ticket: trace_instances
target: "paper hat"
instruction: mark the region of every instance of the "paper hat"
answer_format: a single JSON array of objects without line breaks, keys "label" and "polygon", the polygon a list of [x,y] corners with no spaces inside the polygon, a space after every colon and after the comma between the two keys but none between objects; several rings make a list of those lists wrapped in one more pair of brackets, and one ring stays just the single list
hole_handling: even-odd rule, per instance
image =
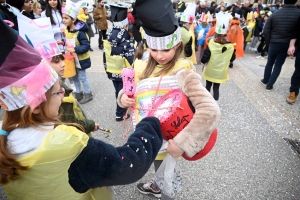
[{"label": "paper hat", "polygon": [[70,0],[67,0],[66,3],[65,10],[64,14],[66,14],[73,18],[73,19],[77,19],[78,14],[81,6],[81,3],[77,2],[79,3],[75,3]]},{"label": "paper hat", "polygon": [[256,12],[254,12],[252,18],[253,16],[253,20],[254,19],[258,17],[258,13]]},{"label": "paper hat", "polygon": [[226,34],[228,29],[231,16],[231,14],[229,13],[222,13],[220,12],[216,14],[216,27],[215,32],[218,34]]},{"label": "paper hat", "polygon": [[173,48],[176,45],[181,41],[181,34],[179,25],[174,13],[173,6],[170,0],[136,0],[135,5],[135,9],[143,25],[143,28],[145,32],[145,37],[148,46],[152,49],[161,50]]},{"label": "paper hat", "polygon": [[266,14],[269,16],[273,15],[272,14],[272,12],[270,11]]},{"label": "paper hat", "polygon": [[194,3],[189,3],[181,16],[181,17],[180,21],[182,22],[193,23],[195,16],[196,8],[196,4]]},{"label": "paper hat", "polygon": [[111,15],[111,19],[113,22],[114,26],[117,26],[121,28],[126,27],[124,26],[128,25],[127,12],[127,8],[125,7],[120,6],[116,4],[117,5],[112,5],[114,4],[110,5]]},{"label": "paper hat", "polygon": [[0,106],[4,109],[10,111],[16,110],[25,106],[28,105],[33,109],[46,100],[45,92],[51,88],[58,79],[58,75],[52,68],[47,61],[43,60],[39,54],[11,28],[1,20],[0,21],[0,73]]},{"label": "paper hat", "polygon": [[252,20],[253,18],[253,11],[252,11],[248,13],[247,14],[247,20]]},{"label": "paper hat", "polygon": [[264,15],[265,13],[264,9],[263,11],[262,9],[260,12],[261,15]]},{"label": "paper hat", "polygon": [[18,19],[19,29],[19,35],[39,52],[42,57],[48,59],[61,54],[61,52],[54,37],[54,36],[51,23],[49,17],[32,20],[20,14],[17,19]]}]

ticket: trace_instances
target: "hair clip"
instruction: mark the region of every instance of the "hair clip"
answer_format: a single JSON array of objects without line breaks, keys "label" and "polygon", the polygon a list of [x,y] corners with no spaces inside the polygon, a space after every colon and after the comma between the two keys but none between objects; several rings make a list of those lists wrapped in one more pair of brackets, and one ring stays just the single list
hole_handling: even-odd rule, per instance
[{"label": "hair clip", "polygon": [[8,136],[8,132],[1,129],[0,130],[0,135],[4,136]]}]

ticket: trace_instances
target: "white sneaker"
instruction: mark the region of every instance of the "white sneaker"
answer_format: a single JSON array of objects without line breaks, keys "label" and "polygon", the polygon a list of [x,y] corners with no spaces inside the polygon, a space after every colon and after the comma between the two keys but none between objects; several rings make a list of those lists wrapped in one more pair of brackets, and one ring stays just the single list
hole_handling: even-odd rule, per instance
[{"label": "white sneaker", "polygon": [[264,58],[262,56],[258,56],[256,57],[257,59]]},{"label": "white sneaker", "polygon": [[76,88],[74,84],[70,84],[69,87],[74,91],[72,92],[76,93]]}]

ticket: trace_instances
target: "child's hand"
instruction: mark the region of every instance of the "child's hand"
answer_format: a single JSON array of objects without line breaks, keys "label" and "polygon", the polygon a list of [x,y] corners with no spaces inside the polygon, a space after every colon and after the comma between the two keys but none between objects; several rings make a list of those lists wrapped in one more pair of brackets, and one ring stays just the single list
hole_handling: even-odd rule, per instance
[{"label": "child's hand", "polygon": [[67,51],[71,53],[75,53],[75,49],[73,48],[67,48]]},{"label": "child's hand", "polygon": [[63,41],[59,40],[57,40],[57,44],[59,45],[63,45],[65,43]]},{"label": "child's hand", "polygon": [[124,93],[121,98],[121,102],[123,106],[128,107],[134,106],[135,104],[135,100],[132,98],[130,98]]},{"label": "child's hand", "polygon": [[171,155],[176,158],[180,157],[184,152],[183,150],[174,143],[172,139],[170,139],[169,141],[168,139],[169,145],[166,151]]},{"label": "child's hand", "polygon": [[95,129],[92,131],[97,131],[98,130],[100,125],[96,123],[95,124]]}]

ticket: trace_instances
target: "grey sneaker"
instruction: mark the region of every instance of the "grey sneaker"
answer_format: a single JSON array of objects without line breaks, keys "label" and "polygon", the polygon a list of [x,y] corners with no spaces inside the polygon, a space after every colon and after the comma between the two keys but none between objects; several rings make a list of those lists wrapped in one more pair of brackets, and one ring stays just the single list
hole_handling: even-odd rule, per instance
[{"label": "grey sneaker", "polygon": [[79,93],[74,93],[74,95],[77,101],[80,102],[83,98],[83,92]]},{"label": "grey sneaker", "polygon": [[92,100],[93,100],[93,96],[92,93],[86,93],[84,94],[83,95],[83,99],[80,101],[79,102],[80,104],[84,104]]},{"label": "grey sneaker", "polygon": [[160,198],[161,197],[161,193],[160,189],[156,186],[155,185],[151,180],[150,182],[143,184],[145,183],[141,183],[137,184],[137,187],[138,191],[142,193],[143,194],[150,194],[157,198]]}]

